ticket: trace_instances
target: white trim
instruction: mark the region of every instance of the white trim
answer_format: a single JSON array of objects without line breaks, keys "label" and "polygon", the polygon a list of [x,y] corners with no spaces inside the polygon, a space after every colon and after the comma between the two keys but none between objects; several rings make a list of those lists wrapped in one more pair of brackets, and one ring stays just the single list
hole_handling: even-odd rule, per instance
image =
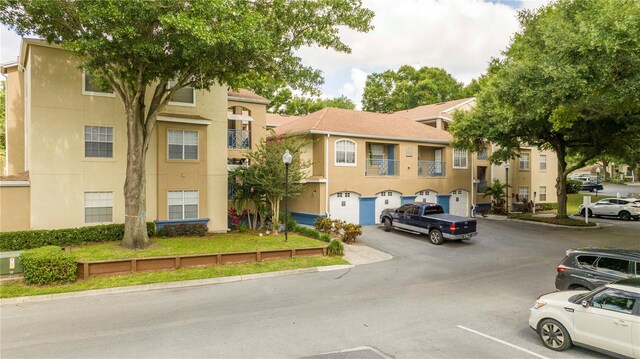
[{"label": "white trim", "polygon": [[98,96],[114,98],[117,95],[113,92],[103,92],[87,91],[86,88],[86,73],[84,70],[82,73],[82,93],[83,95],[94,96]]},{"label": "white trim", "polygon": [[437,119],[442,119],[443,121],[451,123],[453,120],[451,118],[443,116],[437,115],[438,116],[433,116],[421,118],[417,118],[413,120],[417,122],[418,122]]},{"label": "white trim", "polygon": [[[167,220],[172,220],[168,217],[170,217],[169,205],[169,193],[172,192],[181,192],[182,194],[182,218],[180,219],[175,219],[177,220],[196,219],[201,218],[199,214],[200,212],[200,201],[199,190],[173,190],[169,189],[166,193],[167,194],[166,199],[167,197],[167,213],[166,211],[167,216]],[[185,218],[185,197],[184,199],[185,192],[196,192],[198,197],[197,206],[197,213],[195,218]]]},{"label": "white trim", "polygon": [[30,181],[0,181],[0,187],[29,187],[30,185]]},{"label": "white trim", "polygon": [[328,182],[326,178],[320,178],[318,179],[305,179],[305,182],[308,183],[326,183]]},{"label": "white trim", "polygon": [[473,97],[469,99],[452,107],[445,110],[441,111],[441,113],[446,113],[450,112],[450,111],[462,106],[476,100],[476,99],[477,98]]},{"label": "white trim", "polygon": [[[192,103],[180,102],[176,102],[169,100],[167,104],[172,106],[189,107],[196,107],[196,94],[197,96],[196,89],[192,86],[184,86],[177,90],[177,91],[190,88],[192,91],[193,97],[193,101]],[[170,81],[167,84],[167,89],[171,89],[175,85],[175,81]]]},{"label": "white trim", "polygon": [[[452,149],[452,168],[455,169],[468,169],[469,167],[468,159],[469,155],[469,151],[465,150]],[[465,166],[457,166],[455,165],[456,151],[464,151],[465,155]]]},{"label": "white trim", "polygon": [[[356,167],[357,165],[357,147],[358,147],[356,142],[350,139],[346,138],[341,138],[334,141],[334,165],[336,166],[347,167]],[[347,163],[347,151],[343,151],[345,152],[345,163],[338,163],[337,160],[337,142],[341,142],[339,141],[347,141],[353,143],[355,147],[354,152],[354,162],[352,163]]]},{"label": "white trim", "polygon": [[182,118],[167,116],[159,116],[161,115],[157,116],[157,121],[166,122],[182,123],[189,124],[205,125],[209,126],[212,122],[213,121],[206,119],[196,119]]},{"label": "white trim", "polygon": [[325,213],[327,217],[330,217],[330,213],[329,208],[330,204],[329,185],[329,142],[330,134],[326,134],[325,141],[324,166],[326,182],[325,189]]},{"label": "white trim", "polygon": [[[177,129],[167,128],[166,133],[166,146],[167,150],[166,155],[166,161],[192,161],[190,162],[200,161],[200,131],[196,130],[189,130]],[[180,159],[174,158],[170,158],[170,149],[169,134],[171,131],[178,132],[182,132],[182,137],[183,141],[182,146],[182,157],[184,157]],[[197,157],[194,159],[184,159],[185,154],[184,134],[186,132],[195,132],[197,135],[197,154],[196,152]],[[177,145],[176,143],[172,145]]]},{"label": "white trim", "polygon": [[233,120],[250,121],[250,122],[255,120],[250,116],[249,115],[237,114],[228,113],[227,119],[229,120]]},{"label": "white trim", "polygon": [[[434,140],[415,138],[396,137],[361,134],[347,133],[329,131],[319,130],[311,130],[307,131],[302,131],[298,133],[300,134],[307,133],[312,134],[331,135],[345,137],[363,138],[370,139],[377,139],[397,141],[412,142],[428,143],[439,144],[449,144],[449,140]],[[288,133],[285,135],[289,135],[294,133]]]},{"label": "white trim", "polygon": [[[82,218],[83,223],[92,225],[107,224],[115,223],[114,219],[115,217],[114,213],[115,211],[115,205],[114,200],[115,194],[113,190],[84,190],[83,193],[83,220]],[[87,207],[86,204],[87,199],[86,197],[88,193],[111,193],[111,206],[112,212],[111,217],[112,217],[111,221],[87,222],[86,219],[86,208],[109,208],[107,207]]]},{"label": "white trim", "polygon": [[[116,146],[115,145],[115,130],[114,126],[112,126],[101,124],[82,124],[82,134],[83,150],[82,154],[83,160],[94,161],[115,161]],[[86,127],[103,127],[112,129],[112,142],[111,140],[112,148],[112,157],[86,157],[86,143],[87,141],[85,137],[86,133]],[[108,142],[101,142],[104,143],[110,143]],[[95,141],[89,141],[92,142],[97,142]]]},{"label": "white trim", "polygon": [[234,96],[228,96],[228,101],[243,102],[248,103],[263,104],[268,105],[272,101],[268,100],[256,99],[242,97]]}]

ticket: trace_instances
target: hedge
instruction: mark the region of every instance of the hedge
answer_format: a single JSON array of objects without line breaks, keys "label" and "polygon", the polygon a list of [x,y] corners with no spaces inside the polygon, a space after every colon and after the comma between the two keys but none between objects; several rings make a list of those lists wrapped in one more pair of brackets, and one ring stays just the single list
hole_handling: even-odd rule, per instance
[{"label": "hedge", "polygon": [[182,223],[180,224],[165,224],[158,232],[159,236],[167,237],[188,236],[204,236],[208,233],[208,229],[207,224],[203,223]]},{"label": "hedge", "polygon": [[[122,240],[124,233],[124,224],[110,224],[106,225],[99,225],[74,228],[50,230],[36,230],[5,232],[0,233],[0,251],[11,251],[29,249],[52,245],[61,247],[82,245],[87,243],[96,242],[101,242],[118,241]],[[155,235],[155,223],[151,222],[147,222],[147,232],[150,237]]]},{"label": "hedge", "polygon": [[77,263],[73,255],[64,251],[59,246],[47,246],[35,249],[31,249],[21,253],[20,258],[23,269],[23,274],[26,284],[31,284],[40,285],[73,282],[76,278],[76,273]]}]

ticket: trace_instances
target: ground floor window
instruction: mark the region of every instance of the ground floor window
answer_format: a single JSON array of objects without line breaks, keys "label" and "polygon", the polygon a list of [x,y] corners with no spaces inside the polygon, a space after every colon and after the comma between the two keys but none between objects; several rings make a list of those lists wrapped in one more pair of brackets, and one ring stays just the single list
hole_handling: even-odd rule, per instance
[{"label": "ground floor window", "polygon": [[528,199],[529,197],[529,187],[525,186],[521,186],[520,188],[519,186],[519,192],[518,194],[521,199],[525,198]]},{"label": "ground floor window", "polygon": [[85,192],[84,195],[85,219],[85,223],[98,223],[113,222],[113,192]]},{"label": "ground floor window", "polygon": [[169,218],[170,220],[177,219],[189,219],[198,218],[199,204],[199,191],[188,190],[184,191],[168,191],[168,206]]},{"label": "ground floor window", "polygon": [[546,193],[546,186],[540,186],[539,191],[539,201],[542,202],[543,202],[547,200]]}]

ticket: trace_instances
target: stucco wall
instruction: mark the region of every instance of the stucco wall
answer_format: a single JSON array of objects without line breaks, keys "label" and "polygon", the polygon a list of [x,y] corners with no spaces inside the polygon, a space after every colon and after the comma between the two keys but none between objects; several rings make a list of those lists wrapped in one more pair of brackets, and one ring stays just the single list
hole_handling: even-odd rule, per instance
[{"label": "stucco wall", "polygon": [[6,89],[6,129],[7,133],[6,144],[6,168],[7,170],[5,174],[5,166],[2,167],[3,175],[10,175],[19,173],[25,171],[25,161],[24,110],[24,101],[23,97],[24,91],[24,73],[18,70],[18,65],[7,70],[7,79],[5,83]]},{"label": "stucco wall", "polygon": [[9,231],[26,230],[31,228],[30,223],[30,187],[27,186],[23,187],[0,187],[0,232]]}]

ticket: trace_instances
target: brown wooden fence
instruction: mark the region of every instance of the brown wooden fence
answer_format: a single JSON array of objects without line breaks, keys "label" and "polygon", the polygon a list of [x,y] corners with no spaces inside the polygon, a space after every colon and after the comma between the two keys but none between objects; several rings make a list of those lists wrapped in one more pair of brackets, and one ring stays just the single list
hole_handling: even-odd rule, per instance
[{"label": "brown wooden fence", "polygon": [[243,263],[249,263],[277,259],[285,259],[297,257],[316,256],[327,256],[327,247],[317,247],[313,248],[268,250],[262,251],[207,254],[171,256],[140,258],[82,262],[78,262],[76,273],[78,279],[86,279],[94,277],[102,277],[111,275],[182,268],[187,267],[208,266]]}]

